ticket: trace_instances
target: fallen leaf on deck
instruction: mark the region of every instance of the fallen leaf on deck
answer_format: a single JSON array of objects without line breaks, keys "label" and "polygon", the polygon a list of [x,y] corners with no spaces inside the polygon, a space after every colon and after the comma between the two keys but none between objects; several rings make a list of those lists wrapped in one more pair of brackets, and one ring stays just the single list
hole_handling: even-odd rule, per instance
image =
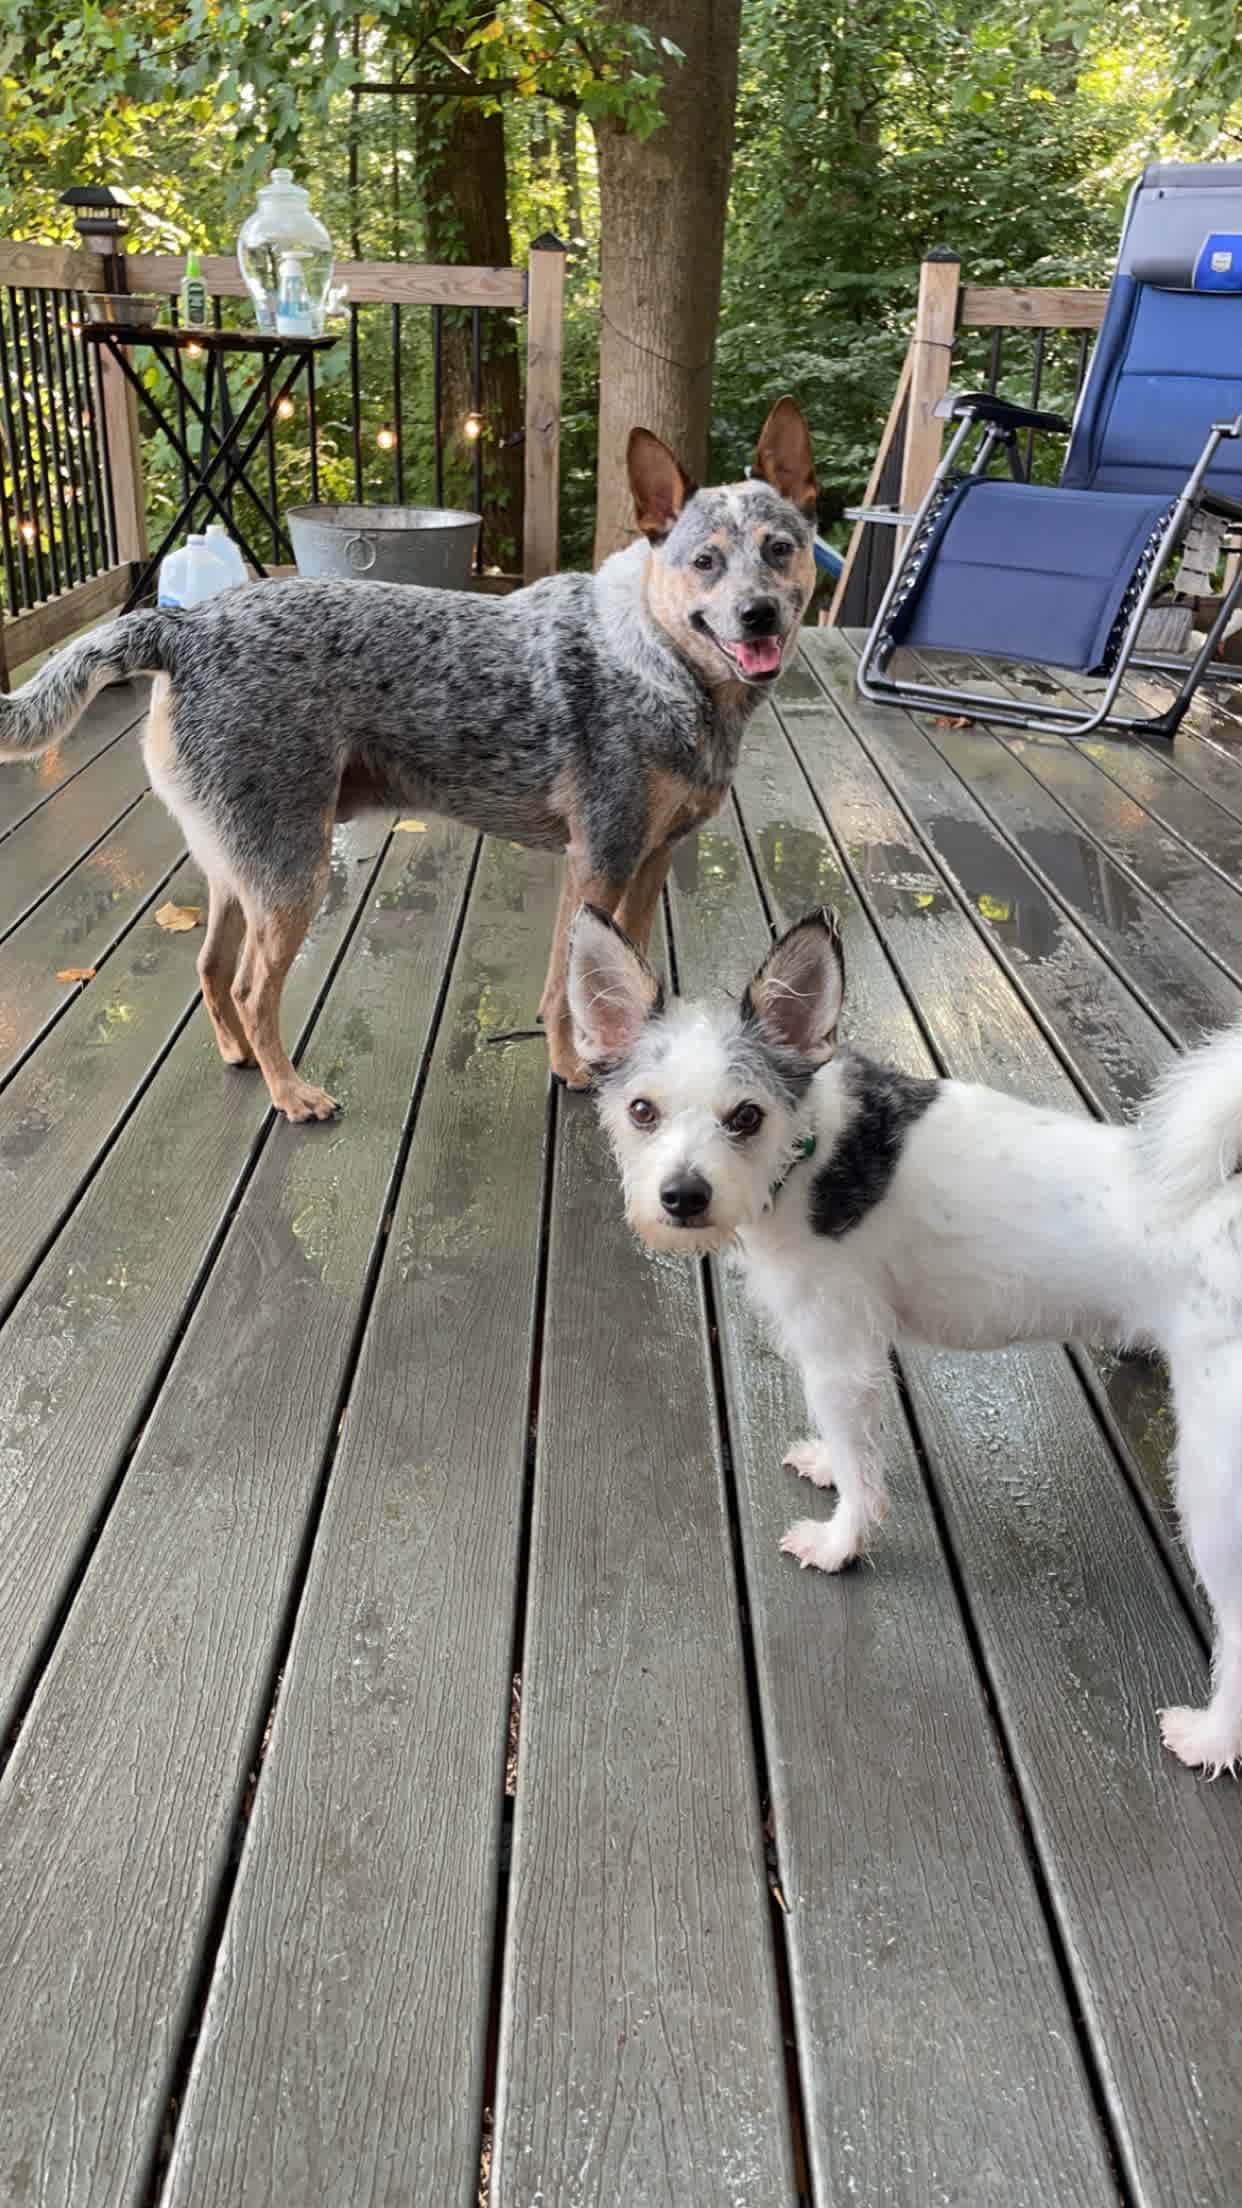
[{"label": "fallen leaf on deck", "polygon": [[55,979],[63,983],[75,983],[88,981],[96,976],[96,971],[95,967],[68,967],[57,972]]},{"label": "fallen leaf on deck", "polygon": [[398,820],[395,824],[395,830],[399,832],[426,833],[426,823],[419,819],[410,817]]},{"label": "fallen leaf on deck", "polygon": [[159,927],[170,932],[183,932],[191,930],[201,925],[203,916],[201,908],[194,906],[181,906],[170,901],[165,903],[156,913],[155,920]]},{"label": "fallen leaf on deck", "polygon": [[934,726],[957,730],[971,727],[973,723],[969,717],[961,716],[937,715]]}]

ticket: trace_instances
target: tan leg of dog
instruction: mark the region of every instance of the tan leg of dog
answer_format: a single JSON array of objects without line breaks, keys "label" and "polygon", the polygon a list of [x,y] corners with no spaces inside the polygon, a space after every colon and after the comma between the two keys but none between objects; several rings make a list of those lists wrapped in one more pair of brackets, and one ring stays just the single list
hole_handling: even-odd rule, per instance
[{"label": "tan leg of dog", "polygon": [[576,1090],[589,1087],[590,1076],[579,1060],[574,1041],[567,989],[567,960],[569,932],[579,906],[585,901],[612,915],[621,899],[622,889],[588,873],[571,848],[567,855],[566,867],[547,977],[538,1012],[547,1032],[550,1066],[554,1075]]},{"label": "tan leg of dog", "polygon": [[245,1029],[233,998],[232,988],[245,929],[245,920],[241,905],[231,888],[215,879],[209,880],[209,905],[207,931],[197,964],[204,1002],[214,1028],[220,1054],[226,1065],[251,1066],[255,1061]]},{"label": "tan leg of dog", "polygon": [[319,902],[318,895],[302,906],[250,911],[247,939],[232,991],[274,1106],[290,1120],[327,1119],[336,1111],[335,1100],[322,1090],[303,1081],[294,1069],[281,1040],[279,1021],[281,995],[285,980]]},{"label": "tan leg of dog", "polygon": [[670,869],[674,845],[667,841],[647,855],[625,890],[615,916],[620,928],[640,950],[646,951],[665,882]]}]

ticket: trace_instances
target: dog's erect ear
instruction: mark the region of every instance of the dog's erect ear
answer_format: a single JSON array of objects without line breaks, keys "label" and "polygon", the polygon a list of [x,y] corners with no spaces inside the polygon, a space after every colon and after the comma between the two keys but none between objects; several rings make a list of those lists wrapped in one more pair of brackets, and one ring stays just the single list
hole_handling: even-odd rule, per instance
[{"label": "dog's erect ear", "polygon": [[792,397],[785,396],[772,409],[758,438],[753,471],[809,518],[814,518],[817,504],[817,484],[810,438],[801,410]]},{"label": "dog's erect ear", "polygon": [[651,541],[658,544],[668,534],[688,499],[694,495],[696,487],[667,446],[651,432],[643,428],[634,428],[630,434],[627,447],[627,471],[634,500],[639,530]]},{"label": "dog's erect ear", "polygon": [[844,963],[837,915],[823,908],[799,921],[777,942],[747,988],[742,1003],[742,1019],[756,1023],[767,1040],[816,1064],[827,1062],[835,1047],[835,1032],[844,997]]},{"label": "dog's erect ear", "polygon": [[659,980],[631,941],[601,910],[586,904],[580,907],[572,927],[568,961],[568,996],[577,1049],[585,1065],[599,1066],[623,1056],[636,1041],[647,1019],[663,1007],[663,991]]}]

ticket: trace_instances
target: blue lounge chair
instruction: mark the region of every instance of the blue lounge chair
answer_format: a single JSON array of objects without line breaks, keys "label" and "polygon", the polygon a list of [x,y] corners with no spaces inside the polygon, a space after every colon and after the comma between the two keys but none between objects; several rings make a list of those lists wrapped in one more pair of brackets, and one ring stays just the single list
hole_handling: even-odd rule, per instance
[{"label": "blue lounge chair", "polygon": [[[1242,592],[1242,564],[1194,658],[1171,662],[1138,657],[1139,633],[1165,571],[1198,510],[1242,523],[1242,164],[1148,165],[1131,195],[1106,313],[1073,423],[984,394],[950,395],[939,410],[958,424],[885,593],[860,663],[857,687],[872,701],[961,713],[985,722],[1085,735],[1099,728],[1172,736],[1204,674]],[[961,652],[1103,677],[1103,692],[1077,709],[889,674],[888,668],[898,647]],[[1016,439],[1023,430],[1069,432],[1070,442],[1058,487],[1024,481]],[[1157,667],[1178,686],[1166,709],[1144,718],[1116,710],[1123,678],[1128,667]],[[1007,453],[1012,481],[986,475],[997,452]],[[979,445],[967,467],[963,449],[977,432]]]}]

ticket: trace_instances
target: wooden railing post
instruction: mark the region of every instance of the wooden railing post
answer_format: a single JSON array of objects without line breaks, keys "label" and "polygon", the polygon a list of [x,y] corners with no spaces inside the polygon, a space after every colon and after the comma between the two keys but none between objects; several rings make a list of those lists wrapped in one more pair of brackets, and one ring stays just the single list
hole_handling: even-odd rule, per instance
[{"label": "wooden railing post", "polygon": [[917,509],[930,485],[941,456],[943,425],[931,412],[950,387],[951,359],[957,324],[960,288],[960,257],[949,249],[937,248],[928,253],[921,265],[917,311],[911,349],[911,371],[904,454],[899,495],[902,512]]},{"label": "wooden railing post", "polygon": [[[102,381],[105,435],[111,502],[115,525],[115,555],[117,562],[145,564],[149,554],[139,418],[136,394],[109,353],[101,348],[99,363]],[[62,202],[75,209],[75,224],[86,245],[103,254],[106,288],[117,293],[129,289],[124,244],[131,198],[116,187],[73,187],[62,195]]]},{"label": "wooden railing post", "polygon": [[527,584],[556,571],[559,554],[559,461],[562,394],[563,326],[566,253],[562,242],[549,232],[532,241],[528,266],[524,534],[523,577]]}]

